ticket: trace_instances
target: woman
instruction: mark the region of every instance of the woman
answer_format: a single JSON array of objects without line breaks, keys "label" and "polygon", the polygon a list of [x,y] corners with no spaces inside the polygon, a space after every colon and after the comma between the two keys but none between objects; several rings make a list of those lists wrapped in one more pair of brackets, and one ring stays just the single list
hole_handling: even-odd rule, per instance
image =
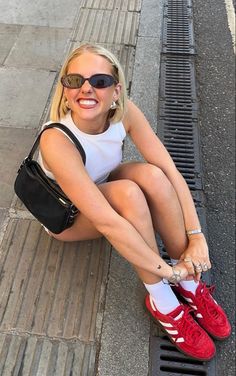
[{"label": "woman", "polygon": [[[51,121],[63,123],[72,131],[82,144],[86,154],[86,165],[84,166],[80,155],[75,147],[62,131],[54,128],[43,133],[40,143],[40,163],[47,175],[55,180],[79,210],[73,226],[59,234],[51,234],[54,238],[64,241],[74,241],[92,239],[105,236],[118,252],[133,265],[148,292],[145,302],[148,310],[154,319],[166,332],[178,349],[191,357],[201,360],[209,360],[215,355],[215,346],[210,336],[220,339],[227,338],[232,330],[224,312],[210,295],[212,290],[200,281],[201,273],[211,268],[206,240],[202,232],[191,195],[187,185],[175,166],[168,152],[154,133],[141,111],[126,96],[124,75],[119,63],[112,54],[100,46],[84,44],[72,52],[62,68],[51,108]],[[131,162],[122,164],[122,144],[127,133],[145,159],[145,163]],[[159,255],[155,237],[156,230],[160,235],[173,265],[168,265]],[[186,300],[186,304],[180,303],[176,296],[175,291]],[[189,313],[193,311],[194,319]],[[174,285],[173,289],[169,282]]]}]

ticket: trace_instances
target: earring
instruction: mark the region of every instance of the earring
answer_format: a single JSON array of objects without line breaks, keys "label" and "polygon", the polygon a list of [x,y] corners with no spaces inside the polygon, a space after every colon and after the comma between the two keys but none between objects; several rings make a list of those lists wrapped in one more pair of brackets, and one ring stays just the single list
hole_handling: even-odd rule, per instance
[{"label": "earring", "polygon": [[69,110],[70,108],[70,106],[68,100],[65,101],[65,105]]},{"label": "earring", "polygon": [[115,101],[112,101],[112,103],[110,107],[111,110],[113,110],[117,108],[117,105]]}]

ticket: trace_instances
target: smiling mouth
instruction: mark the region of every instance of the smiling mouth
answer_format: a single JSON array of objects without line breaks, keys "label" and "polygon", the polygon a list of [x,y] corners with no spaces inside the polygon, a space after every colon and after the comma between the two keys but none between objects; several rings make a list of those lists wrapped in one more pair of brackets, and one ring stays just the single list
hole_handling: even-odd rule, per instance
[{"label": "smiling mouth", "polygon": [[97,102],[96,100],[92,99],[79,99],[78,102],[81,107],[92,108],[95,106],[96,106]]}]

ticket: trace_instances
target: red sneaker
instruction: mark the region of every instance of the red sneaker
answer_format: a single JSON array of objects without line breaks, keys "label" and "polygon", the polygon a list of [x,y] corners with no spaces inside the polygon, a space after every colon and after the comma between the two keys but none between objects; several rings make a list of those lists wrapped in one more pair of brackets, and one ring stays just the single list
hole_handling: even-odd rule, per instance
[{"label": "red sneaker", "polygon": [[207,334],[195,321],[190,314],[191,309],[185,305],[181,304],[173,311],[166,315],[159,312],[156,307],[154,301],[148,293],[145,300],[146,307],[151,314],[153,319],[157,322],[166,333],[170,339],[180,351],[189,356],[196,359],[203,361],[207,361],[211,359],[215,354],[215,346],[211,338]]},{"label": "red sneaker", "polygon": [[194,315],[199,324],[213,337],[217,339],[222,340],[228,337],[231,333],[231,326],[224,311],[213,298],[211,294],[214,290],[214,286],[208,287],[207,288],[206,284],[200,281],[195,294],[189,292],[184,289],[179,285],[172,288],[181,295],[188,303],[193,309]]}]

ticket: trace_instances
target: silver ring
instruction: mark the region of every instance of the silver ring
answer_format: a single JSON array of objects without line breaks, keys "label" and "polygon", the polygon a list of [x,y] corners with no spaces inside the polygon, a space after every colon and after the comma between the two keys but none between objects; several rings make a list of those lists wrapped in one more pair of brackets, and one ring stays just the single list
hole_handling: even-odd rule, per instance
[{"label": "silver ring", "polygon": [[184,262],[192,262],[192,259],[190,257],[186,257],[185,259],[184,257]]},{"label": "silver ring", "polygon": [[209,270],[208,269],[208,267],[206,263],[205,262],[202,266],[202,270],[205,271]]},{"label": "silver ring", "polygon": [[199,263],[195,265],[194,266],[195,270],[200,271],[202,270],[202,267],[200,263]]}]

